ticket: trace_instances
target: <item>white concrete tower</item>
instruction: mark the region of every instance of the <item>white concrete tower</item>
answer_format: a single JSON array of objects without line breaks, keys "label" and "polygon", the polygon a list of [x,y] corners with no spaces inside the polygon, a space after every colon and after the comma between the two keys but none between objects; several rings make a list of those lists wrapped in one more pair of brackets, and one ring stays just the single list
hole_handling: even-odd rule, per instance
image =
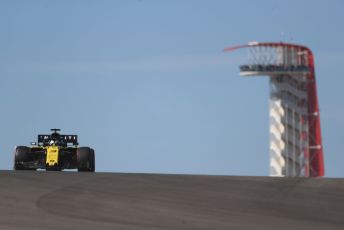
[{"label": "white concrete tower", "polygon": [[270,176],[287,176],[296,177],[323,176],[324,172],[319,113],[316,91],[313,56],[310,50],[306,47],[292,44],[278,43],[260,43],[254,42],[243,46],[238,46],[225,49],[227,51],[248,47],[249,55],[248,64],[240,66],[240,75],[245,76],[268,76],[270,84],[270,99],[269,103],[270,131]]}]

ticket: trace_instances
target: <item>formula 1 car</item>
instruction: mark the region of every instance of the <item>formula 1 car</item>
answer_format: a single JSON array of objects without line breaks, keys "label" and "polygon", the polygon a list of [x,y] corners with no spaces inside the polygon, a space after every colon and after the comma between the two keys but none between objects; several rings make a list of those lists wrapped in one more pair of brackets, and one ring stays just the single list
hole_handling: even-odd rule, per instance
[{"label": "formula 1 car", "polygon": [[14,170],[28,170],[45,169],[48,171],[60,171],[64,169],[78,169],[78,171],[95,172],[95,153],[93,149],[89,147],[78,147],[78,139],[77,135],[62,135],[59,133],[60,129],[50,129],[53,133],[49,135],[49,134],[38,135],[38,142],[32,142],[30,147],[24,146],[17,146],[14,151]]}]

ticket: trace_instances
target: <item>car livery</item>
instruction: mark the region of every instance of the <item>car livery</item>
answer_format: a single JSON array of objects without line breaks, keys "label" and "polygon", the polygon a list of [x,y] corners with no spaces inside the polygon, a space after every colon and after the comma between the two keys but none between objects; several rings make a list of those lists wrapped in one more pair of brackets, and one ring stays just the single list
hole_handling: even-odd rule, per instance
[{"label": "car livery", "polygon": [[78,135],[62,135],[59,133],[60,129],[51,129],[52,134],[42,134],[38,135],[38,142],[32,142],[30,147],[24,146],[16,146],[14,152],[14,170],[30,170],[45,169],[49,171],[60,171],[66,169],[77,169],[78,171],[95,172],[95,154],[94,149],[87,147],[79,147],[78,139]]}]

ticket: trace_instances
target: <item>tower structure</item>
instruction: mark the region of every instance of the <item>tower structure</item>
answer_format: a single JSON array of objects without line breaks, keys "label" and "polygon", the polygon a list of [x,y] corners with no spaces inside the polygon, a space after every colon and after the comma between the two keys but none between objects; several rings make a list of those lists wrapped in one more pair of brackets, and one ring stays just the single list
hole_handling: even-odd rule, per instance
[{"label": "tower structure", "polygon": [[240,67],[240,76],[268,76],[270,84],[270,92],[269,111],[270,125],[269,129],[270,135],[270,176],[293,176],[316,177],[324,175],[324,165],[319,110],[314,65],[314,58],[310,49],[304,46],[294,44],[280,43],[265,43],[251,42],[250,44],[226,48],[225,51],[233,51],[242,48],[247,48],[249,53],[248,62]]}]

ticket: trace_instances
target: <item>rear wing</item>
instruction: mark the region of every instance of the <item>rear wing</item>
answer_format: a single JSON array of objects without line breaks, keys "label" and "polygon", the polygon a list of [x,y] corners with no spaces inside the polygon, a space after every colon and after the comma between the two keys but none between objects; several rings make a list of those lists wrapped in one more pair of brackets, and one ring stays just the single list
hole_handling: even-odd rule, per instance
[{"label": "rear wing", "polygon": [[41,145],[45,145],[49,144],[49,142],[53,140],[54,141],[58,141],[62,142],[67,145],[68,144],[78,145],[78,136],[76,135],[57,135],[51,134],[53,135],[45,134],[42,134],[38,135],[38,144]]}]

